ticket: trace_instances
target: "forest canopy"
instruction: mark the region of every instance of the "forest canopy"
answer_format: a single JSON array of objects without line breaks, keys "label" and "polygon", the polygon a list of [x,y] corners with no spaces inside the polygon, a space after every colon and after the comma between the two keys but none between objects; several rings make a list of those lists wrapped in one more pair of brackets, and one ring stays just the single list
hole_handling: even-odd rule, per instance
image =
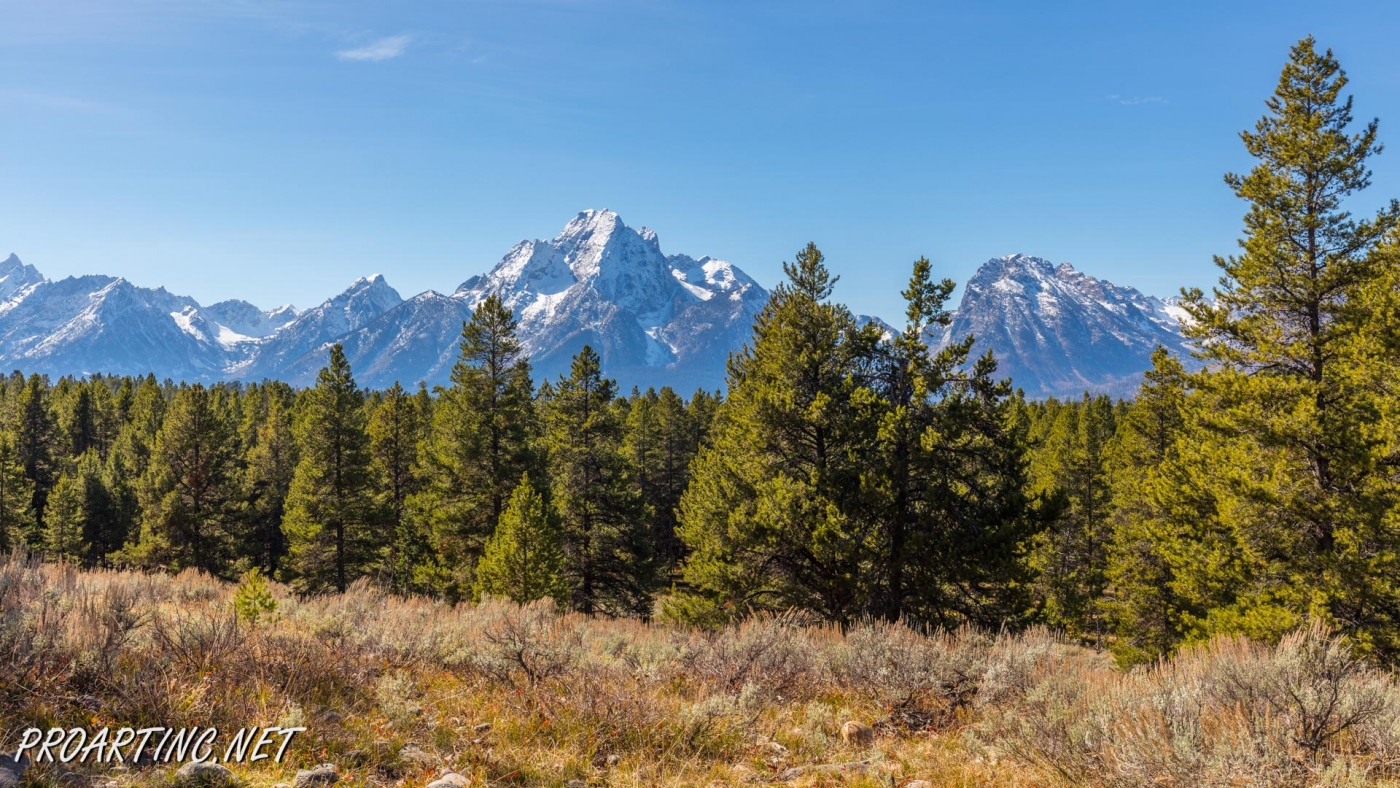
[{"label": "forest canopy", "polygon": [[581,613],[666,618],[709,627],[755,612],[797,609],[844,626],[872,618],[943,628],[1048,623],[1131,664],[1228,632],[1273,641],[1309,622],[1329,625],[1384,662],[1400,655],[1400,203],[1358,218],[1347,202],[1370,185],[1369,159],[1381,152],[1377,121],[1355,124],[1345,71],[1309,37],[1294,46],[1262,119],[1240,137],[1256,165],[1224,181],[1247,206],[1239,252],[1215,259],[1222,278],[1212,294],[1186,291],[1187,331],[1203,364],[1187,365],[1160,348],[1131,402],[1087,394],[1080,401],[1029,401],[998,375],[994,356],[970,357],[973,336],[934,350],[954,282],[935,279],[928,259],[915,261],[905,290],[906,322],[896,332],[861,323],[835,298],[838,282],[815,244],[799,250],[728,370],[727,392],[619,391],[586,345],[566,376],[534,381],[510,309],[491,296],[463,327],[459,358],[446,387],[364,391],[338,345],[312,387],[297,391],[282,382],[195,384],[96,374],[55,380],[14,372],[0,388],[0,546],[84,565],[199,570],[230,579],[256,570],[310,594],[340,590],[363,577],[395,592],[461,600],[495,596],[526,602],[547,598]]}]

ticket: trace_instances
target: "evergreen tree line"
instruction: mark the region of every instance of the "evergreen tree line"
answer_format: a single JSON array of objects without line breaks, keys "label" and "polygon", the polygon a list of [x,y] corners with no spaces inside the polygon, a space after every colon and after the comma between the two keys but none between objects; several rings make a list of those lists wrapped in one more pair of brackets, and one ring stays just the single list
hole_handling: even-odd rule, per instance
[{"label": "evergreen tree line", "polygon": [[1249,173],[1226,175],[1226,182],[1249,206],[1239,254],[1215,259],[1222,275],[1211,299],[1198,289],[1183,294],[1203,370],[1191,371],[1159,348],[1133,402],[1116,404],[1103,397],[1019,406],[1029,437],[1031,490],[1061,512],[1033,542],[1038,615],[1085,640],[1113,648],[1125,663],[1144,660],[1219,634],[1242,634],[1269,642],[1308,622],[1321,622],[1348,635],[1358,648],[1390,663],[1400,655],[1400,334],[1400,205],[1393,200],[1369,217],[1356,218],[1345,203],[1370,185],[1369,158],[1381,152],[1376,121],[1352,129],[1352,99],[1342,95],[1348,80],[1333,55],[1308,38],[1295,45],[1262,120],[1240,136],[1257,163]]},{"label": "evergreen tree line", "polygon": [[448,386],[363,391],[337,345],[313,387],[158,384],[154,379],[10,377],[0,389],[0,547],[20,545],[74,562],[177,570],[192,567],[230,578],[255,567],[314,594],[367,578],[397,591],[459,600],[489,594],[525,601],[548,597],[583,613],[666,617],[709,626],[757,611],[801,609],[842,624],[869,617],[934,626],[1051,624],[1134,663],[1224,632],[1272,640],[1309,621],[1325,621],[1383,660],[1400,655],[1400,204],[1359,220],[1344,203],[1370,184],[1369,157],[1380,152],[1375,121],[1355,131],[1344,71],[1309,38],[1296,44],[1263,119],[1241,138],[1258,165],[1225,181],[1249,206],[1240,254],[1216,259],[1223,275],[1212,299],[1195,289],[1184,299],[1203,368],[1158,350],[1134,400],[1029,401],[998,376],[992,354],[971,358],[972,336],[931,349],[951,320],[944,306],[955,288],[921,258],[910,272],[904,328],[889,336],[833,299],[836,282],[814,244],[800,251],[728,367],[728,397],[698,391],[687,401],[669,389],[620,396],[586,345],[567,374],[535,385],[509,309],[493,296],[468,321]]},{"label": "evergreen tree line", "polygon": [[310,593],[339,590],[364,577],[401,593],[426,593],[457,600],[491,593],[527,601],[549,596],[580,610],[618,615],[649,615],[652,596],[682,555],[673,519],[692,459],[704,440],[721,398],[701,390],[686,401],[669,388],[617,396],[613,382],[601,376],[598,355],[585,345],[568,375],[534,388],[510,311],[493,297],[480,306],[464,329],[459,360],[446,387],[368,391],[357,386],[341,346],[334,346],[313,387],[298,391],[283,383],[205,385],[98,375],[82,379],[11,375],[0,388],[0,549],[17,547],[87,566],[124,566],[175,571],[192,568],[230,579],[255,568]]}]

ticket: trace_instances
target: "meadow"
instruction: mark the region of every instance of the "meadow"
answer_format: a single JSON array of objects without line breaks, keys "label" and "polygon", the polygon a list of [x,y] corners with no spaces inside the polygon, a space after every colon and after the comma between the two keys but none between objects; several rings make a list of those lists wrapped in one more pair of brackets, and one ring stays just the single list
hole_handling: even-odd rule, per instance
[{"label": "meadow", "polygon": [[[794,614],[761,616],[714,631],[558,612],[549,601],[523,605],[489,599],[474,605],[389,596],[361,580],[344,593],[300,597],[278,583],[252,590],[190,570],[177,575],[96,570],[33,561],[15,553],[0,565],[0,746],[12,754],[25,728],[130,726],[304,726],[281,764],[231,765],[240,786],[292,785],[297,771],[334,763],[342,785],[422,786],[455,772],[459,784],[513,786],[709,786],[761,784],[883,786],[1142,786],[1329,786],[1395,784],[1400,774],[1400,690],[1393,676],[1353,657],[1344,642],[1318,627],[1296,632],[1272,647],[1224,637],[1154,664],[1123,671],[1108,654],[1069,644],[1047,630],[927,632],[875,621],[842,629]],[[177,763],[141,766],[37,764],[23,774],[21,785],[152,786],[172,783]],[[841,734],[851,721],[872,727],[873,739]]]}]

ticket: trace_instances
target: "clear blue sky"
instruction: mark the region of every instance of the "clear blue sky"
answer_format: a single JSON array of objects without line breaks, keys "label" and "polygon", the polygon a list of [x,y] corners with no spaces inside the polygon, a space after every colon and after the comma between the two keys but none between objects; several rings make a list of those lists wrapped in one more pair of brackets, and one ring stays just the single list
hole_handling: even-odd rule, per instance
[{"label": "clear blue sky", "polygon": [[[538,0],[403,2],[208,0],[6,0],[0,4],[0,257],[11,249],[52,277],[100,271],[192,296],[205,303],[237,296],[260,304],[313,305],[368,272],[381,272],[406,296],[429,288],[445,291],[489,267],[520,238],[552,237],[578,209],[604,206],[658,231],[664,250],[728,258],[771,287],[797,248],[814,239],[843,278],[836,294],[855,309],[897,319],[910,261],[927,254],[939,272],[963,282],[986,258],[1014,252],[1037,254],[1158,295],[1216,280],[1211,255],[1233,251],[1243,209],[1221,182],[1222,172],[1250,166],[1236,133],[1258,119],[1291,43],[1310,32],[1334,49],[1351,76],[1360,120],[1380,116],[1382,138],[1400,146],[1400,3],[1386,2],[658,2]],[[1374,188],[1360,209],[1400,194],[1400,148],[1377,159]]]}]

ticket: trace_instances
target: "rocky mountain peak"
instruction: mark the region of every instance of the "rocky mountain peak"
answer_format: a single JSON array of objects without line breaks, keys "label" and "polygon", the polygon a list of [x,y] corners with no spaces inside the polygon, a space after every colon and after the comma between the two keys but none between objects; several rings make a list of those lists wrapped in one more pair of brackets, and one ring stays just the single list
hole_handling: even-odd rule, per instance
[{"label": "rocky mountain peak", "polygon": [[1191,350],[1180,332],[1177,310],[1161,299],[1082,273],[1068,263],[1054,264],[1044,258],[1015,254],[986,261],[969,281],[953,321],[940,340],[943,345],[972,333],[976,338],[974,356],[992,349],[1000,364],[998,376],[1010,376],[1030,397],[1076,396],[1086,390],[1125,396],[1132,395],[1142,371],[1150,366],[1150,353],[1160,344],[1186,358]]},{"label": "rocky mountain peak", "polygon": [[0,261],[0,300],[8,300],[23,291],[29,289],[46,281],[42,274],[33,266],[24,264],[15,253],[11,253],[4,261]]}]

